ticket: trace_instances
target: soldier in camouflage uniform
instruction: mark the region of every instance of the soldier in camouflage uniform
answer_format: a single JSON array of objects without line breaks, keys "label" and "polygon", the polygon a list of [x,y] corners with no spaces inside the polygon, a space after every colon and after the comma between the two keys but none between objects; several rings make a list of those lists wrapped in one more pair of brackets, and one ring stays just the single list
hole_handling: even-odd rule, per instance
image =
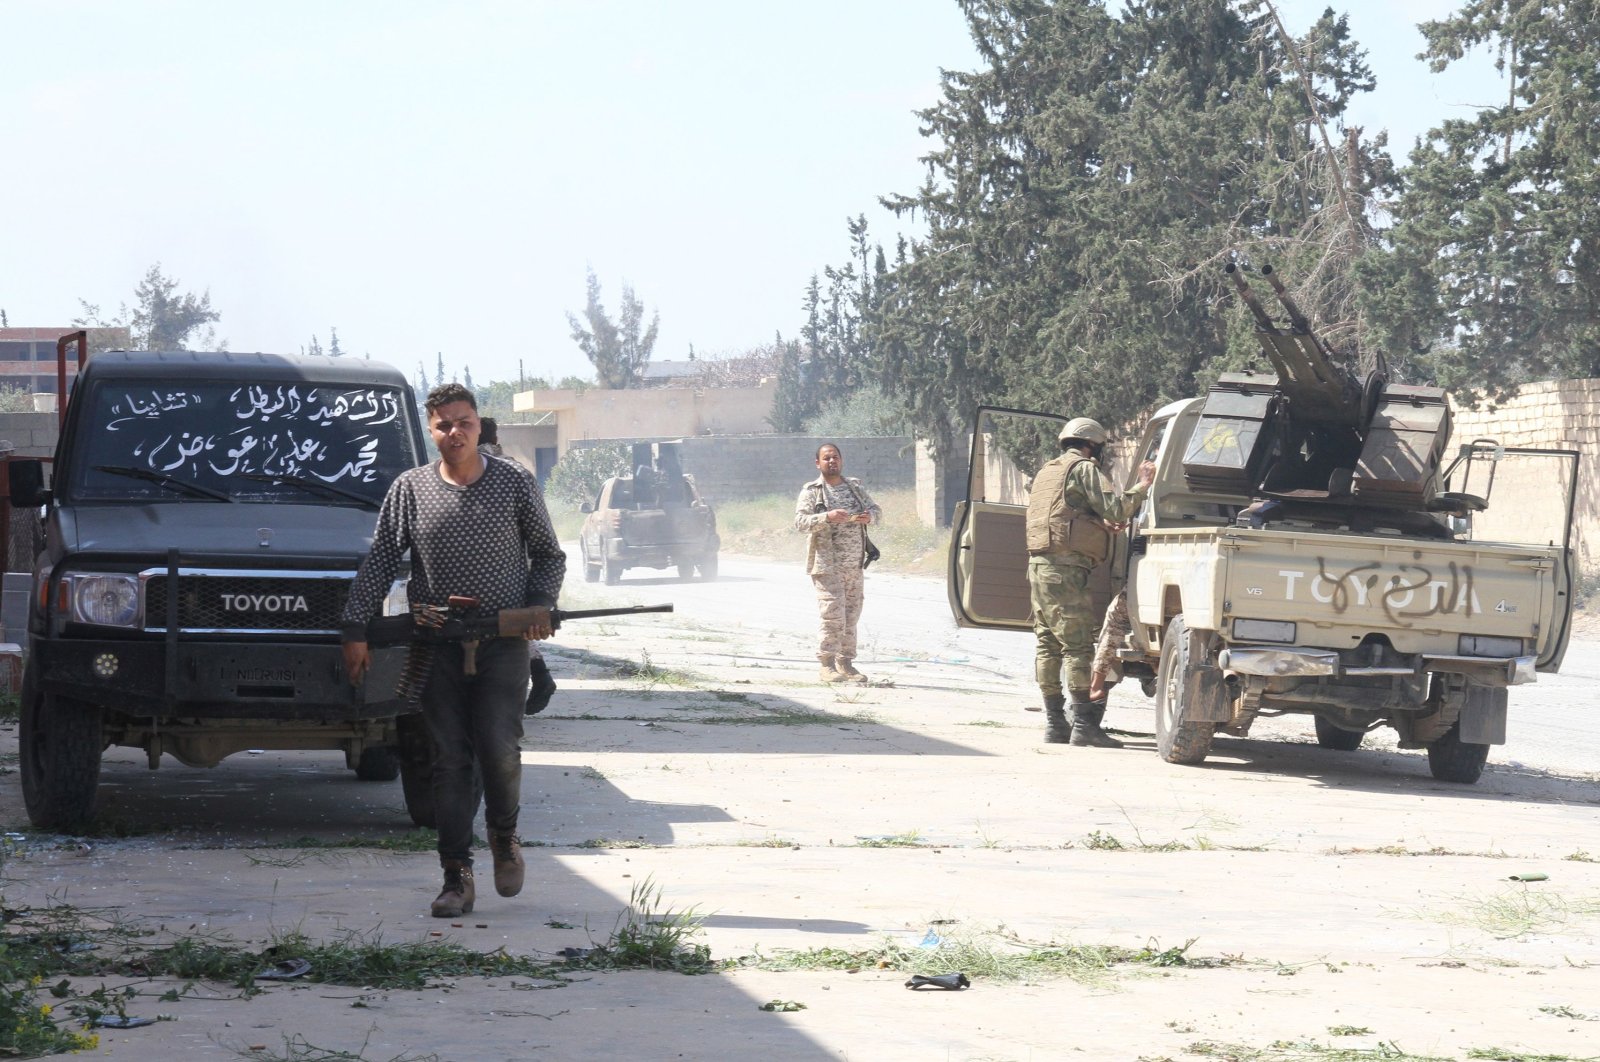
[{"label": "soldier in camouflage uniform", "polygon": [[866,683],[867,678],[852,665],[856,654],[856,630],[864,599],[865,526],[882,521],[882,511],[857,480],[842,476],[842,453],[832,443],[820,446],[815,460],[820,476],[803,487],[797,499],[794,526],[797,531],[808,535],[806,567],[817,593],[820,618],[819,658],[822,681]]},{"label": "soldier in camouflage uniform", "polygon": [[[1109,555],[1112,530],[1107,524],[1125,522],[1138,510],[1155,475],[1154,463],[1142,462],[1136,484],[1124,492],[1108,489],[1097,463],[1108,436],[1103,426],[1085,417],[1068,421],[1059,436],[1063,454],[1047,463],[1032,480],[1025,533],[1030,557],[1028,570],[1036,640],[1036,679],[1042,691],[1047,719],[1046,742],[1099,747],[1121,747],[1121,743],[1105,734],[1100,725],[1106,707],[1090,701],[1091,665],[1100,618],[1093,613],[1088,585],[1091,570]],[[1071,724],[1067,722],[1062,682],[1063,669],[1073,712]]]},{"label": "soldier in camouflage uniform", "polygon": [[1116,650],[1124,647],[1132,626],[1127,608],[1127,596],[1125,587],[1117,593],[1108,607],[1094,650],[1089,697],[1098,706],[1104,706],[1110,689],[1124,678],[1121,660],[1116,657]]}]

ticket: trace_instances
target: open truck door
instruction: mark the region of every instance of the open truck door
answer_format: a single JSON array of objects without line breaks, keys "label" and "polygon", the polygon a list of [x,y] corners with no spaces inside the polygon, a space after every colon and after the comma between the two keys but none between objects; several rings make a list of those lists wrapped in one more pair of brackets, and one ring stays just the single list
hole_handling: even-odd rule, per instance
[{"label": "open truck door", "polygon": [[[1466,541],[1562,547],[1537,606],[1540,635],[1535,654],[1537,671],[1558,671],[1571,636],[1571,618],[1574,605],[1575,564],[1572,544],[1579,465],[1578,451],[1504,446],[1489,438],[1459,444],[1456,460],[1444,471],[1445,492],[1438,496],[1432,507],[1451,511],[1457,537]],[[1485,609],[1514,608],[1506,602],[1484,602]]]},{"label": "open truck door", "polygon": [[[966,496],[954,509],[946,587],[953,617],[959,627],[1032,631],[1025,531],[1029,487],[1038,469],[1061,452],[1058,437],[1067,417],[999,407],[980,407],[975,415]],[[1113,555],[1092,573],[1090,585],[1096,610],[1103,613],[1115,592],[1113,573],[1125,570],[1125,536],[1113,536]]]}]

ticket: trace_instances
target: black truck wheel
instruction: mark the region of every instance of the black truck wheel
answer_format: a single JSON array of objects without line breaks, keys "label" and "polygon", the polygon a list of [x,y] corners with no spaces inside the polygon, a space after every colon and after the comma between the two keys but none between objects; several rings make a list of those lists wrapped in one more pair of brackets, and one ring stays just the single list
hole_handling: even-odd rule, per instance
[{"label": "black truck wheel", "polygon": [[695,569],[695,563],[691,560],[685,560],[677,563],[677,568],[678,576],[681,581],[689,581],[693,578]]},{"label": "black truck wheel", "polygon": [[357,778],[363,781],[384,782],[393,781],[400,773],[401,757],[398,749],[390,746],[370,746],[363,749],[355,770]]},{"label": "black truck wheel", "polygon": [[615,585],[619,582],[624,569],[623,565],[619,562],[608,560],[604,562],[604,583],[607,585]]},{"label": "black truck wheel", "polygon": [[1365,737],[1364,731],[1352,731],[1337,726],[1320,715],[1315,718],[1315,730],[1318,745],[1323,748],[1347,752],[1357,750]]},{"label": "black truck wheel", "polygon": [[24,802],[30,821],[39,828],[75,832],[86,827],[92,818],[103,751],[102,711],[99,706],[32,690],[30,682],[24,686],[20,726],[20,771]]},{"label": "black truck wheel", "polygon": [[1445,734],[1428,745],[1427,750],[1429,765],[1432,776],[1437,780],[1463,784],[1472,784],[1478,781],[1485,766],[1490,748],[1488,744],[1463,742],[1460,737],[1460,724],[1458,720]]},{"label": "black truck wheel", "polygon": [[580,537],[580,552],[582,559],[585,582],[594,583],[600,581],[601,567],[599,563],[590,559],[587,547]]},{"label": "black truck wheel", "polygon": [[1170,621],[1164,637],[1156,681],[1156,735],[1158,752],[1166,762],[1177,764],[1199,764],[1210,752],[1216,725],[1209,721],[1189,721],[1187,717],[1194,713],[1186,700],[1189,674],[1198,662],[1191,659],[1190,640],[1184,619],[1180,614]]}]

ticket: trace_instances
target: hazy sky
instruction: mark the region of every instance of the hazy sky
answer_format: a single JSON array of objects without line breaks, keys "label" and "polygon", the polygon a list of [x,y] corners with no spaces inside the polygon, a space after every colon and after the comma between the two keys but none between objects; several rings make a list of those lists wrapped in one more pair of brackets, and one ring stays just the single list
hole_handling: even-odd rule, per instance
[{"label": "hazy sky", "polygon": [[[294,352],[336,326],[344,349],[433,375],[437,351],[480,383],[526,375],[593,374],[571,340],[564,313],[582,309],[586,268],[594,268],[613,312],[623,281],[662,316],[656,360],[734,352],[798,331],[807,278],[847,254],[845,218],[865,211],[877,235],[892,243],[892,220],[875,205],[879,194],[914,191],[923,176],[915,110],[937,100],[939,68],[971,68],[977,60],[955,0],[709,0],[581,2],[227,2],[179,0],[0,0],[0,304],[14,326],[63,324],[79,313],[79,297],[114,313],[154,261],[187,290],[209,290],[230,349]],[[1431,125],[1502,97],[1489,66],[1438,79],[1412,58],[1422,45],[1413,23],[1450,12],[1446,0],[1358,0],[1342,5],[1380,80],[1354,118],[1370,131],[1387,127],[1399,157]],[[1282,0],[1290,32],[1303,32],[1325,4]]]}]

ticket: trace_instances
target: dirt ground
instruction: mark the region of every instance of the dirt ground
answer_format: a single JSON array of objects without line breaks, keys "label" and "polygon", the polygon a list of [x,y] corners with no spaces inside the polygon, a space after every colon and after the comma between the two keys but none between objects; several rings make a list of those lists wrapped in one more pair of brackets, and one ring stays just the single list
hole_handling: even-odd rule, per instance
[{"label": "dirt ground", "polygon": [[[1600,1056],[1600,764],[1593,755],[1593,684],[1560,680],[1546,692],[1579,720],[1559,743],[1587,750],[1553,768],[1509,745],[1474,787],[1433,782],[1424,757],[1376,739],[1354,754],[1318,749],[1302,719],[1270,720],[1248,739],[1221,739],[1204,767],[1176,768],[1154,756],[1148,700],[1124,684],[1107,719],[1130,743],[1125,751],[1042,745],[1024,638],[953,629],[938,581],[872,576],[860,665],[875,681],[865,689],[821,685],[810,653],[811,595],[792,567],[727,557],[716,584],[682,584],[633,572],[615,589],[569,584],[566,606],[676,600],[676,615],[569,627],[551,653],[561,692],[527,728],[522,829],[530,884],[516,899],[494,897],[485,873],[476,911],[455,923],[426,917],[438,881],[436,859],[411,833],[397,784],[358,783],[335,754],[246,753],[208,772],[167,765],[153,773],[131,749],[107,753],[98,837],[65,838],[28,831],[15,776],[15,729],[0,730],[0,825],[11,831],[2,906],[33,914],[67,907],[147,931],[138,948],[204,940],[251,955],[276,939],[396,948],[435,941],[558,963],[560,950],[611,943],[637,890],[656,890],[645,922],[691,914],[718,973],[573,969],[559,977],[438,975],[413,991],[342,982],[327,968],[244,997],[233,983],[125,976],[79,979],[72,991],[132,985],[127,1014],[170,1019],[137,1029],[102,1029],[92,1057],[314,1059],[730,1058],[809,1059],[1575,1059]],[[906,989],[910,974],[956,967],[972,974],[967,990]],[[1069,970],[1048,960],[1074,946],[1132,960]]]}]

